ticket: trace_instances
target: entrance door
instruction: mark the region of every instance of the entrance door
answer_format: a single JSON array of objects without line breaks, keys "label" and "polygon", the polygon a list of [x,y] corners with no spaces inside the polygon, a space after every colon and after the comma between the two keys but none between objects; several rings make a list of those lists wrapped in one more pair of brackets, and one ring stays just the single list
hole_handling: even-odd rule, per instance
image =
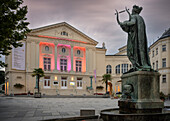
[{"label": "entrance door", "polygon": [[61,89],[67,89],[67,80],[66,79],[62,79],[61,82]]}]

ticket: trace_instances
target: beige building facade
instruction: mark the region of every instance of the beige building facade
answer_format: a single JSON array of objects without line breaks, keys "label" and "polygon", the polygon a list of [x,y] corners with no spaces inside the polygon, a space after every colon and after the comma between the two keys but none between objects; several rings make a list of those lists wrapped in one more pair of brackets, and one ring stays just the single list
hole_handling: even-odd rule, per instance
[{"label": "beige building facade", "polygon": [[121,81],[120,77],[122,74],[130,69],[131,65],[126,55],[126,46],[120,48],[118,53],[114,55],[106,55],[106,50],[104,42],[102,47],[96,47],[98,42],[89,37],[72,26],[65,22],[60,23],[35,29],[34,29],[28,34],[27,39],[23,40],[23,46],[18,48],[13,48],[11,54],[5,58],[6,62],[9,66],[5,69],[6,77],[6,94],[21,94],[34,93],[36,89],[37,85],[37,81],[36,77],[32,77],[33,72],[35,68],[42,68],[45,73],[45,77],[40,78],[40,93],[47,95],[90,95],[102,93],[103,95],[105,92],[105,83],[102,83],[102,75],[109,73],[112,75],[112,80],[109,81],[109,86],[108,90],[111,93],[121,92]]},{"label": "beige building facade", "polygon": [[166,31],[165,31],[161,37],[155,42],[150,46],[150,56],[151,64],[154,70],[156,70],[161,73],[160,80],[160,91],[167,95],[170,94],[170,29]]}]

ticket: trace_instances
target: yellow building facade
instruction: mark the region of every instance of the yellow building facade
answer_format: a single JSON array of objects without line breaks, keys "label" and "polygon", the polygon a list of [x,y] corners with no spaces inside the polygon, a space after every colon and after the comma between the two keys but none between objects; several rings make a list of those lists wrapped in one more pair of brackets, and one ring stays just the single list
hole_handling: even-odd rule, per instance
[{"label": "yellow building facade", "polygon": [[165,31],[161,37],[155,42],[150,46],[150,56],[151,64],[154,70],[156,70],[161,73],[160,80],[160,92],[162,92],[167,95],[170,94],[170,29],[166,31]]},{"label": "yellow building facade", "polygon": [[6,94],[21,94],[34,93],[36,90],[36,85],[37,81],[36,77],[32,77],[33,72],[35,68],[42,68],[45,73],[45,77],[40,78],[40,92],[45,95],[92,95],[96,93],[98,94],[102,93],[103,95],[105,92],[105,84],[101,82],[103,74],[110,73],[112,76],[112,80],[109,81],[109,86],[108,90],[112,93],[121,92],[121,81],[120,77],[122,74],[130,69],[131,65],[126,55],[126,46],[119,49],[119,52],[114,55],[106,55],[106,50],[104,43],[102,47],[96,47],[98,42],[89,37],[72,26],[65,22],[60,23],[35,29],[30,32],[25,40],[23,40],[23,46],[18,48],[13,48],[11,54],[5,57],[5,60],[8,66],[5,70],[6,76]]}]

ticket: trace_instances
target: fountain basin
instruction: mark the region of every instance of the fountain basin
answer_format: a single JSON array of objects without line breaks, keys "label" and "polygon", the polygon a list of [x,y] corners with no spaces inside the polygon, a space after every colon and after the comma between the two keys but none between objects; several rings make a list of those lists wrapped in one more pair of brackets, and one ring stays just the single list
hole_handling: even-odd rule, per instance
[{"label": "fountain basin", "polygon": [[119,108],[110,109],[104,110],[102,110],[100,114],[102,119],[105,121],[170,121],[170,107],[166,108],[165,107],[162,111],[162,113],[140,113],[124,114],[120,114],[119,112]]}]

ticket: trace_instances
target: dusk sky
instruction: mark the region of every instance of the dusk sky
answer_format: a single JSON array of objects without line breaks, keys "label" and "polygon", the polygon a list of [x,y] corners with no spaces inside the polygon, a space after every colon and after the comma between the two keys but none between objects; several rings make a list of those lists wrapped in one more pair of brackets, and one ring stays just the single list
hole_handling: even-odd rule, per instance
[{"label": "dusk sky", "polygon": [[[100,43],[96,46],[102,46],[102,43],[105,42],[107,50],[107,54],[114,54],[119,51],[117,49],[127,44],[127,33],[123,32],[119,26],[116,21],[116,17],[114,14],[116,9],[120,11],[125,9],[125,7],[129,8],[131,13],[133,5],[143,6],[143,9],[140,15],[145,19],[148,41],[148,45],[152,44],[154,40],[155,42],[162,34],[162,33],[170,27],[170,9],[169,4],[170,6],[170,0],[25,0],[24,4],[28,6],[28,11],[27,18],[30,23],[29,27],[32,29],[48,25],[62,22],[66,22],[79,30]],[[120,20],[123,21],[128,19],[128,15],[125,11],[124,13],[120,14]]]},{"label": "dusk sky", "polygon": [[[148,41],[148,45],[152,44],[155,41],[162,35],[162,33],[170,27],[170,0],[24,0],[24,5],[28,5],[28,11],[27,18],[30,23],[29,28],[33,29],[45,26],[62,22],[66,22],[79,30],[88,36],[99,42],[98,47],[102,46],[102,43],[105,42],[107,50],[107,54],[113,54],[117,53],[119,48],[127,44],[127,33],[123,32],[120,27],[116,22],[115,9],[119,11],[124,10],[126,6],[131,12],[133,5],[143,6],[143,9],[140,15],[144,18],[146,26],[147,35]],[[128,15],[125,11],[124,13],[120,14],[120,20],[123,21],[128,19]]]}]

